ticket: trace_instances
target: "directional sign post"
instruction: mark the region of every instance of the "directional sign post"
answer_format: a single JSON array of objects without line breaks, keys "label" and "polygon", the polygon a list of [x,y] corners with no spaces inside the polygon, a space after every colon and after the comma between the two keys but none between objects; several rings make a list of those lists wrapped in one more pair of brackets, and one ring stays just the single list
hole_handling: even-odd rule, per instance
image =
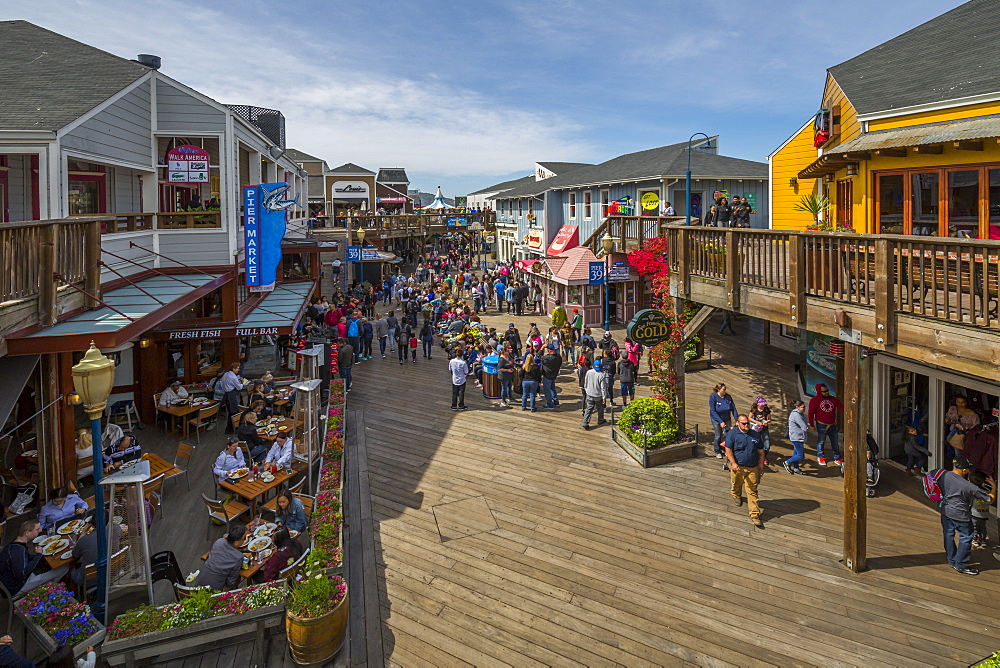
[{"label": "directional sign post", "polygon": [[630,280],[630,271],[626,262],[615,262],[614,265],[609,268],[608,277],[608,282],[622,282]]},{"label": "directional sign post", "polygon": [[352,262],[361,261],[361,246],[348,246],[347,248],[346,259],[348,262]]},{"label": "directional sign post", "polygon": [[603,285],[605,281],[605,262],[589,262],[589,285]]}]

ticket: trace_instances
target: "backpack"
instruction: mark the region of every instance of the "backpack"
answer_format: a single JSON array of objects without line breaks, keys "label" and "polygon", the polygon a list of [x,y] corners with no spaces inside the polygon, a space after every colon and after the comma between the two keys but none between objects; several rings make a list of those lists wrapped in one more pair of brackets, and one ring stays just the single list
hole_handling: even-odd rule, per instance
[{"label": "backpack", "polygon": [[946,469],[939,469],[929,473],[923,477],[923,487],[925,495],[932,501],[936,503],[943,501],[943,494],[939,484],[939,481],[946,471]]},{"label": "backpack", "polygon": [[620,360],[620,350],[617,343],[612,343],[610,349],[612,356],[615,360]]},{"label": "backpack", "polygon": [[355,337],[359,336],[358,325],[358,320],[353,320],[348,324],[347,333],[347,337]]}]

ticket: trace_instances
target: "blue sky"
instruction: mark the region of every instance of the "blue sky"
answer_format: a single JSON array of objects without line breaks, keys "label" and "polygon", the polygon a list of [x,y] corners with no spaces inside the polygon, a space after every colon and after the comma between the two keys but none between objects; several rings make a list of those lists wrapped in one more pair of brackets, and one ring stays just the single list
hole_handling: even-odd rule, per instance
[{"label": "blue sky", "polygon": [[164,58],[162,72],[219,100],[281,109],[286,116],[289,145],[326,159],[332,167],[350,161],[369,168],[405,166],[414,186],[428,191],[440,184],[447,195],[463,194],[530,171],[534,161],[599,162],[624,153],[686,140],[694,131],[721,135],[722,153],[760,161],[816,111],[826,69],[963,3],[953,0],[845,0],[827,5],[779,0],[680,0],[599,2],[595,0],[424,2],[233,1],[35,0],[29,3],[0,3],[0,19],[24,19],[124,57],[151,52]]}]

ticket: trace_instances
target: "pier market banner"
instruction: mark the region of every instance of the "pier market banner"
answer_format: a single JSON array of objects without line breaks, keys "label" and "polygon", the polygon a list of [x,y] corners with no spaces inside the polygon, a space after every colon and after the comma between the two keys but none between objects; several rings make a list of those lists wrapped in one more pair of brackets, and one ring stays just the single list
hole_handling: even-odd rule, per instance
[{"label": "pier market banner", "polygon": [[282,256],[281,245],[286,229],[286,212],[292,205],[297,204],[297,199],[283,199],[289,188],[289,184],[281,182],[248,186],[244,188],[244,216],[245,274],[246,284],[252,292],[267,292],[274,289],[277,272]]}]

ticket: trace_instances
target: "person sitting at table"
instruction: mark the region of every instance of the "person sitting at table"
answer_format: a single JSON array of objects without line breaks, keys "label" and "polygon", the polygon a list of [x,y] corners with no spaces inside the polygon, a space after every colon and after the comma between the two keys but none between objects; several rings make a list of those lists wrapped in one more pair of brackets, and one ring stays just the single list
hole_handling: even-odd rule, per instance
[{"label": "person sitting at table", "polygon": [[287,489],[283,489],[276,498],[275,522],[290,530],[301,532],[306,531],[307,523],[304,506],[301,500],[292,495]]},{"label": "person sitting at table", "polygon": [[225,392],[223,388],[222,379],[225,373],[224,369],[221,368],[216,371],[216,376],[207,383],[212,390],[212,396],[213,400],[221,402],[225,399]]},{"label": "person sitting at table", "polygon": [[239,445],[239,440],[236,438],[231,438],[224,449],[217,458],[213,467],[213,471],[219,481],[227,480],[229,472],[246,466],[243,452]]},{"label": "person sitting at table", "polygon": [[[96,563],[98,554],[97,531],[90,531],[82,536],[72,550],[72,554],[74,561],[71,576],[75,583],[82,588],[84,585],[86,566]],[[120,524],[112,523],[109,533],[110,541],[109,554],[115,554],[120,548],[120,541],[122,529]],[[97,583],[92,581],[95,586]]]},{"label": "person sitting at table", "polygon": [[268,371],[262,376],[261,381],[264,385],[265,393],[274,393],[277,389],[272,373]]},{"label": "person sitting at table", "polygon": [[303,548],[297,539],[291,537],[287,528],[279,527],[272,537],[276,550],[268,559],[264,566],[263,581],[273,581],[277,579],[282,569],[286,568],[297,560],[303,554]]},{"label": "person sitting at table", "polygon": [[134,435],[130,434],[125,434],[114,443],[106,448],[103,454],[105,474],[118,470],[125,462],[140,458],[142,454],[141,447]]},{"label": "person sitting at table", "polygon": [[228,534],[216,540],[198,577],[194,582],[194,586],[207,586],[214,590],[219,591],[234,587],[239,582],[244,553],[236,546],[242,543],[246,535],[246,526],[241,524],[234,524]]},{"label": "person sitting at table", "polygon": [[246,442],[249,447],[250,454],[252,461],[260,463],[267,454],[269,447],[269,443],[262,438],[257,432],[257,428],[255,424],[258,420],[257,414],[251,411],[246,413],[241,424],[237,430],[237,437],[242,441]]},{"label": "person sitting at table", "polygon": [[264,382],[261,379],[253,382],[248,391],[248,401],[251,405],[258,401],[263,401],[268,404],[267,393]]},{"label": "person sitting at table", "polygon": [[265,466],[275,463],[279,469],[286,469],[291,467],[293,452],[293,439],[290,432],[285,432],[278,435],[274,443],[269,450],[264,461]]},{"label": "person sitting at table", "polygon": [[190,396],[179,380],[174,380],[161,394],[159,404],[163,408],[171,405],[180,400],[186,399]]},{"label": "person sitting at table", "polygon": [[65,519],[69,519],[76,515],[83,515],[89,508],[88,504],[77,494],[69,492],[65,486],[51,490],[50,495],[50,501],[40,509],[38,519],[44,531]]},{"label": "person sitting at table", "polygon": [[38,574],[33,573],[44,555],[31,553],[34,549],[33,540],[41,534],[41,526],[38,520],[26,520],[21,524],[18,536],[0,551],[0,580],[12,596],[28,591],[42,584],[60,579],[68,572],[69,564]]}]

